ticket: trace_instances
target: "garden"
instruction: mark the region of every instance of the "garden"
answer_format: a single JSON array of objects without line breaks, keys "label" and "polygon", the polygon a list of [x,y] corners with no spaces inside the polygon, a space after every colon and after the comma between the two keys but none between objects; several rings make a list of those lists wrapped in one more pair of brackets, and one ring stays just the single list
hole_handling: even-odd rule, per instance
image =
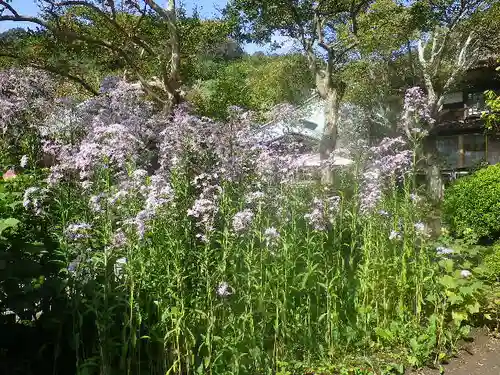
[{"label": "garden", "polygon": [[[165,84],[163,95],[138,69],[132,78],[116,71],[92,71],[99,79],[91,95],[68,70],[59,74],[48,68],[53,60],[29,47],[32,40],[50,51],[50,38],[43,33],[9,41],[21,54],[40,53],[47,61],[44,67],[4,63],[0,71],[0,286],[0,374],[133,374],[276,374],[403,374],[408,370],[429,366],[439,368],[456,354],[460,340],[467,339],[475,327],[486,327],[493,334],[499,330],[500,314],[500,165],[479,166],[467,176],[446,183],[443,200],[436,200],[427,183],[419,183],[417,176],[428,164],[425,144],[436,118],[431,90],[409,85],[399,97],[399,109],[390,134],[384,132],[372,142],[346,120],[339,125],[339,137],[349,134],[345,146],[352,164],[334,168],[335,152],[322,161],[321,169],[329,171],[329,180],[297,181],[294,161],[300,154],[300,145],[290,141],[268,143],[249,140],[249,134],[261,123],[264,111],[250,103],[214,102],[195,96],[180,97]],[[100,67],[100,56],[74,42],[66,47],[77,56],[84,56]],[[298,92],[294,89],[269,100],[275,105]],[[487,106],[495,112],[499,97],[490,92]],[[226,67],[228,78],[219,90],[234,90]],[[0,8],[18,15],[9,3],[0,1]],[[486,119],[493,129],[498,120],[491,111]],[[55,19],[47,18],[46,29],[53,31]],[[287,61],[286,70],[303,70]],[[276,117],[285,110],[278,106],[271,115]]]}]

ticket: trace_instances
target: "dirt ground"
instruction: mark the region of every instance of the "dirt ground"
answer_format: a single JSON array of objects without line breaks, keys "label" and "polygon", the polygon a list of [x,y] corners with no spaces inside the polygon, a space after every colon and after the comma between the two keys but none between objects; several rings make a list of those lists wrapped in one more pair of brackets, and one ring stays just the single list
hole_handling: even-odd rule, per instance
[{"label": "dirt ground", "polygon": [[[461,344],[461,349],[455,358],[450,359],[449,364],[443,365],[445,371],[444,375],[500,375],[500,339],[492,337],[484,328],[475,332],[473,336],[474,341]],[[416,371],[411,374],[415,375],[440,375],[439,370],[429,369]]]}]

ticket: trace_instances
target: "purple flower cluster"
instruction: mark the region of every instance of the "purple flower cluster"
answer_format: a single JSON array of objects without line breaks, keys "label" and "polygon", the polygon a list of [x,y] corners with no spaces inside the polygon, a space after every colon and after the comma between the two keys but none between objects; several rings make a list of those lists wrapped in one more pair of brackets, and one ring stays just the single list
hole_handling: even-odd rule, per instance
[{"label": "purple flower cluster", "polygon": [[335,216],[338,211],[340,202],[340,197],[336,196],[332,196],[324,200],[318,198],[314,198],[312,204],[312,211],[304,215],[304,217],[310,226],[312,226],[314,230],[318,231],[322,231],[327,229],[334,221]]},{"label": "purple flower cluster", "polygon": [[403,112],[400,125],[406,133],[408,135],[417,139],[424,137],[427,133],[426,126],[428,127],[433,125],[435,121],[432,116],[430,107],[427,96],[420,87],[412,87],[407,90],[405,94],[403,109]]},{"label": "purple flower cluster", "polygon": [[126,219],[124,223],[136,226],[136,232],[139,239],[143,239],[148,228],[148,223],[154,219],[157,215],[159,210],[164,207],[173,202],[175,196],[172,188],[166,177],[161,174],[156,174],[150,177],[149,182],[145,179],[141,181],[140,177],[144,175],[144,171],[140,170],[132,174],[133,177],[131,181],[127,181],[122,183],[119,190],[108,200],[109,204],[118,207],[123,206],[127,201],[128,197],[141,198],[143,203],[142,209],[132,218]]},{"label": "purple flower cluster", "polygon": [[27,210],[32,210],[33,213],[38,216],[42,215],[43,211],[42,203],[46,196],[47,190],[36,187],[30,187],[25,190],[23,197],[23,207]]},{"label": "purple flower cluster", "polygon": [[395,178],[400,179],[411,170],[413,161],[413,152],[409,150],[405,149],[406,143],[400,136],[396,138],[384,138],[379,145],[369,148],[370,155],[364,174],[363,172],[360,194],[360,205],[361,211],[365,213],[369,212],[375,208],[383,196],[383,192],[388,182]]},{"label": "purple flower cluster", "polygon": [[152,104],[144,100],[142,91],[137,87],[124,81],[119,81],[103,94],[79,104],[64,104],[45,122],[40,127],[40,134],[45,142],[43,151],[53,159],[50,181],[56,184],[63,176],[79,174],[80,180],[90,180],[95,172],[102,168],[112,168],[113,172],[125,172],[128,165],[144,166],[147,170],[150,166],[150,148],[154,149],[154,145],[159,141],[159,134],[164,125],[162,117],[157,115]]},{"label": "purple flower cluster", "polygon": [[92,229],[91,225],[87,223],[74,223],[76,224],[72,224],[68,225],[65,231],[66,236],[68,240],[72,241],[76,241],[90,238],[90,233]]},{"label": "purple flower cluster", "polygon": [[247,209],[243,209],[245,210],[239,212],[234,215],[232,223],[233,229],[236,233],[240,234],[248,230],[250,227],[252,223],[254,217],[254,213],[251,210]]},{"label": "purple flower cluster", "polygon": [[[266,228],[263,234],[266,244],[267,248],[273,248],[278,242],[280,238],[280,234],[275,227],[269,227],[267,228]],[[274,253],[271,249],[271,252],[274,256]]]}]

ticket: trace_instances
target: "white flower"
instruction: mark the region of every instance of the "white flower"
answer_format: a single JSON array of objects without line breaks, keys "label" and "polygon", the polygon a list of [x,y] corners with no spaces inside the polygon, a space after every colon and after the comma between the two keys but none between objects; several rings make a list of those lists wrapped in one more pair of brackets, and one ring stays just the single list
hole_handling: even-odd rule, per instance
[{"label": "white flower", "polygon": [[222,282],[218,285],[217,290],[217,295],[221,297],[227,297],[231,295],[232,293],[232,289],[227,282]]},{"label": "white flower", "polygon": [[439,246],[439,247],[436,248],[436,251],[438,255],[446,255],[453,254],[454,252],[454,250],[452,249]]},{"label": "white flower", "polygon": [[[266,246],[269,247],[273,246],[279,240],[280,236],[279,232],[273,227],[270,227],[266,229],[265,228],[264,235],[266,242]],[[273,251],[271,253],[274,255]]]},{"label": "white flower", "polygon": [[27,155],[23,155],[20,161],[20,165],[22,168],[26,168],[28,164],[28,162],[29,160]]},{"label": "white flower", "polygon": [[421,222],[418,222],[414,224],[414,227],[417,232],[422,233],[425,231],[425,224]]},{"label": "white flower", "polygon": [[243,232],[249,228],[253,220],[254,216],[253,212],[249,209],[245,209],[245,210],[239,212],[234,215],[232,224],[235,232],[239,233]]},{"label": "white flower", "polygon": [[467,270],[462,270],[460,273],[461,277],[463,278],[467,278],[471,276],[472,275],[471,271]]},{"label": "white flower", "polygon": [[394,230],[392,230],[389,236],[389,240],[400,240],[401,238],[401,237],[400,233]]},{"label": "white flower", "polygon": [[122,275],[124,268],[127,263],[127,258],[123,257],[116,259],[116,261],[114,267],[114,272],[116,276],[116,277],[120,277]]},{"label": "white flower", "polygon": [[411,195],[410,193],[410,199],[415,203],[416,203],[420,202],[421,198],[416,194],[412,193]]}]

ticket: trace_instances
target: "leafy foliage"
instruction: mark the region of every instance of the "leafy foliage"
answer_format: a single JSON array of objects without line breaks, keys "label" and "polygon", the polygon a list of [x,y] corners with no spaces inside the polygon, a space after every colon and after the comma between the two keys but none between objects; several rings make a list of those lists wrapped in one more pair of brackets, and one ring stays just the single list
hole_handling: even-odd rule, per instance
[{"label": "leafy foliage", "polygon": [[[270,109],[274,106],[285,102],[293,104],[299,103],[309,96],[314,84],[305,60],[301,55],[285,55],[287,56],[246,57],[238,61],[233,62],[220,69],[215,78],[198,83],[188,95],[200,114],[216,118],[226,118],[229,114],[228,109],[231,105],[255,111],[265,111]],[[295,77],[291,82],[289,77]]]},{"label": "leafy foliage", "polygon": [[483,238],[496,239],[500,231],[500,224],[496,217],[500,206],[500,165],[494,165],[477,171],[473,174],[457,180],[446,190],[443,204],[444,216],[445,221],[449,223],[451,231],[461,237],[465,237],[469,238],[474,242]]}]

